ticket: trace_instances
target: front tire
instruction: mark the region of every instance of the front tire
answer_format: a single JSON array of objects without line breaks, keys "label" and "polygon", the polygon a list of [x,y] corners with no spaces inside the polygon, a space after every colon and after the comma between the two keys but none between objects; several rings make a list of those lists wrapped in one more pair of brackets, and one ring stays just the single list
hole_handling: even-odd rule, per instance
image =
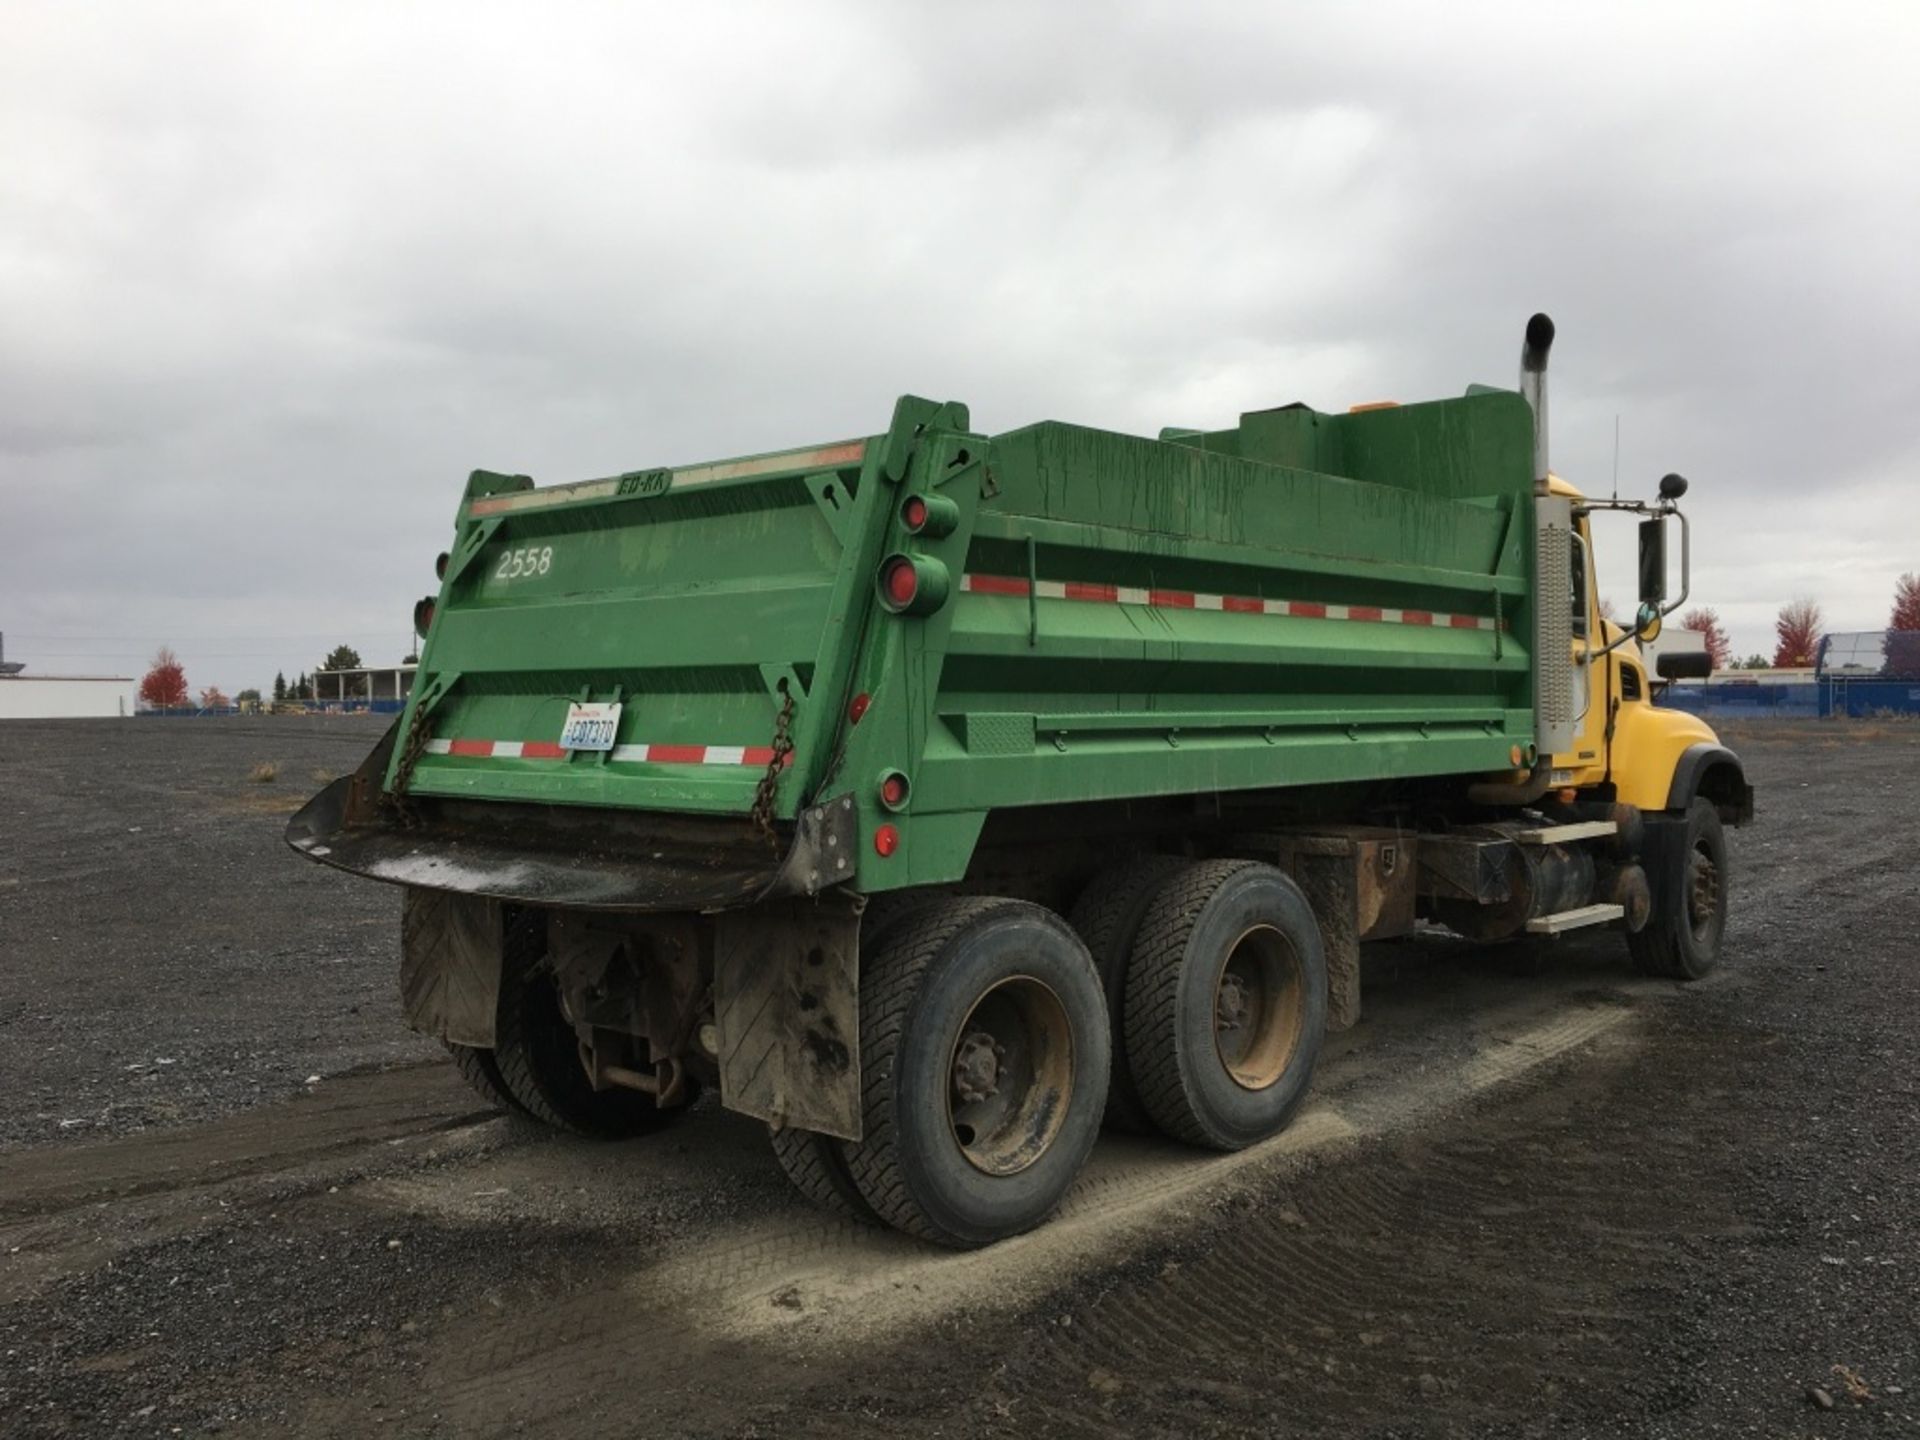
[{"label": "front tire", "polygon": [[861,1027],[864,1139],[840,1147],[861,1194],[880,1219],[923,1240],[955,1248],[974,1248],[1033,1228],[1053,1211],[1078,1173],[1097,1135],[1107,1090],[1111,1040],[1100,980],[1085,947],[1058,916],[1026,902],[980,898],[939,900],[905,919],[861,965]]},{"label": "front tire", "polygon": [[1126,1003],[1127,1056],[1143,1105],[1163,1131],[1192,1144],[1220,1150],[1238,1150],[1282,1131],[1304,1099],[1327,1023],[1328,985],[1323,942],[1310,903],[1293,880],[1275,867],[1243,859],[1193,863],[1158,891],[1141,922],[1130,962]]},{"label": "front tire", "polygon": [[[1718,967],[1729,906],[1727,852],[1723,826],[1715,807],[1706,799],[1694,798],[1684,817],[1649,822],[1649,852],[1645,858],[1653,903],[1647,924],[1637,933],[1628,934],[1628,947],[1637,969],[1645,974],[1687,981],[1700,979]],[[1666,833],[1656,833],[1653,826],[1660,825]]]}]

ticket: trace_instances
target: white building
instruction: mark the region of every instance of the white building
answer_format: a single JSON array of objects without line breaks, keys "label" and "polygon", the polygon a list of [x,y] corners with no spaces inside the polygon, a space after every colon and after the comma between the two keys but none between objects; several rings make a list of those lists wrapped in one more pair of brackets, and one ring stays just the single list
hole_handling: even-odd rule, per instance
[{"label": "white building", "polygon": [[0,720],[38,718],[132,717],[136,707],[136,681],[131,677],[14,674],[0,676]]}]

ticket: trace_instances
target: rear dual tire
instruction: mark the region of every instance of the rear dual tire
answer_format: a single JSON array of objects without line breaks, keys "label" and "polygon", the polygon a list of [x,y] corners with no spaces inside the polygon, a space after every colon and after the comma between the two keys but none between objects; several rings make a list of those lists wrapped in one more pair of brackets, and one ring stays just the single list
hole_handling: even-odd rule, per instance
[{"label": "rear dual tire", "polygon": [[1110,1019],[1112,1064],[1105,1115],[1107,1127],[1130,1133],[1149,1133],[1155,1124],[1140,1101],[1125,1043],[1124,1018],[1129,963],[1142,920],[1157,894],[1192,863],[1180,857],[1152,854],[1102,872],[1085,888],[1070,914],[1068,922],[1084,942],[1100,974]]},{"label": "rear dual tire", "polygon": [[1191,863],[1156,891],[1144,912],[1130,950],[1124,1008],[1126,1054],[1142,1107],[1164,1133],[1195,1145],[1221,1150],[1238,1150],[1284,1130],[1305,1097],[1326,1028],[1328,990],[1324,948],[1312,906],[1292,879],[1272,866],[1242,859]]},{"label": "rear dual tire", "polygon": [[510,960],[502,977],[496,1021],[495,1062],[505,1090],[526,1114],[548,1127],[584,1137],[611,1140],[647,1134],[672,1120],[683,1107],[660,1108],[649,1094],[622,1088],[595,1091],[583,1063],[577,1034],[561,1008],[558,989],[551,974],[542,965],[516,965]]},{"label": "rear dual tire", "polygon": [[495,1109],[520,1118],[529,1118],[524,1108],[507,1087],[501,1074],[494,1050],[490,1047],[476,1047],[444,1042],[458,1072],[474,1092]]},{"label": "rear dual tire", "polygon": [[838,1146],[861,1197],[877,1218],[918,1238],[954,1248],[977,1247],[1033,1228],[1053,1212],[1076,1177],[1097,1135],[1106,1097],[1110,1057],[1109,1025],[1100,979],[1083,944],[1058,916],[1027,902],[979,898],[935,900],[900,921],[862,962],[861,1011],[863,1139]]},{"label": "rear dual tire", "polygon": [[821,1133],[790,1126],[771,1132],[771,1147],[781,1169],[796,1190],[815,1207],[837,1218],[865,1225],[879,1224],[879,1219],[862,1194],[849,1169],[838,1140]]}]

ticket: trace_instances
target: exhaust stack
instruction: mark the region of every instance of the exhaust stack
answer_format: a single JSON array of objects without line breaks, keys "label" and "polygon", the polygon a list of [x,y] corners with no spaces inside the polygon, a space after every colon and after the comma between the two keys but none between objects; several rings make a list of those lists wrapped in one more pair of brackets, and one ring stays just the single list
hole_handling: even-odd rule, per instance
[{"label": "exhaust stack", "polygon": [[1520,390],[1532,409],[1534,420],[1534,479],[1537,493],[1544,494],[1549,470],[1548,430],[1548,412],[1546,378],[1549,352],[1555,336],[1555,326],[1550,317],[1542,312],[1533,315],[1527,323],[1520,366]]}]

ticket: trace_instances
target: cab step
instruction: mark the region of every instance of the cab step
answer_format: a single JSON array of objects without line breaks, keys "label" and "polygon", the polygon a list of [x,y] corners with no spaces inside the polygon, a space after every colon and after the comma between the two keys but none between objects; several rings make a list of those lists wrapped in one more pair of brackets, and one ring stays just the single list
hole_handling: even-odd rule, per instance
[{"label": "cab step", "polygon": [[1538,917],[1527,922],[1525,927],[1528,933],[1554,935],[1580,928],[1606,923],[1623,918],[1625,911],[1622,905],[1610,903],[1597,903],[1583,907]]},{"label": "cab step", "polygon": [[1572,822],[1531,828],[1515,832],[1514,837],[1519,843],[1535,845],[1556,845],[1613,835],[1618,832],[1618,823],[1612,820]]}]

